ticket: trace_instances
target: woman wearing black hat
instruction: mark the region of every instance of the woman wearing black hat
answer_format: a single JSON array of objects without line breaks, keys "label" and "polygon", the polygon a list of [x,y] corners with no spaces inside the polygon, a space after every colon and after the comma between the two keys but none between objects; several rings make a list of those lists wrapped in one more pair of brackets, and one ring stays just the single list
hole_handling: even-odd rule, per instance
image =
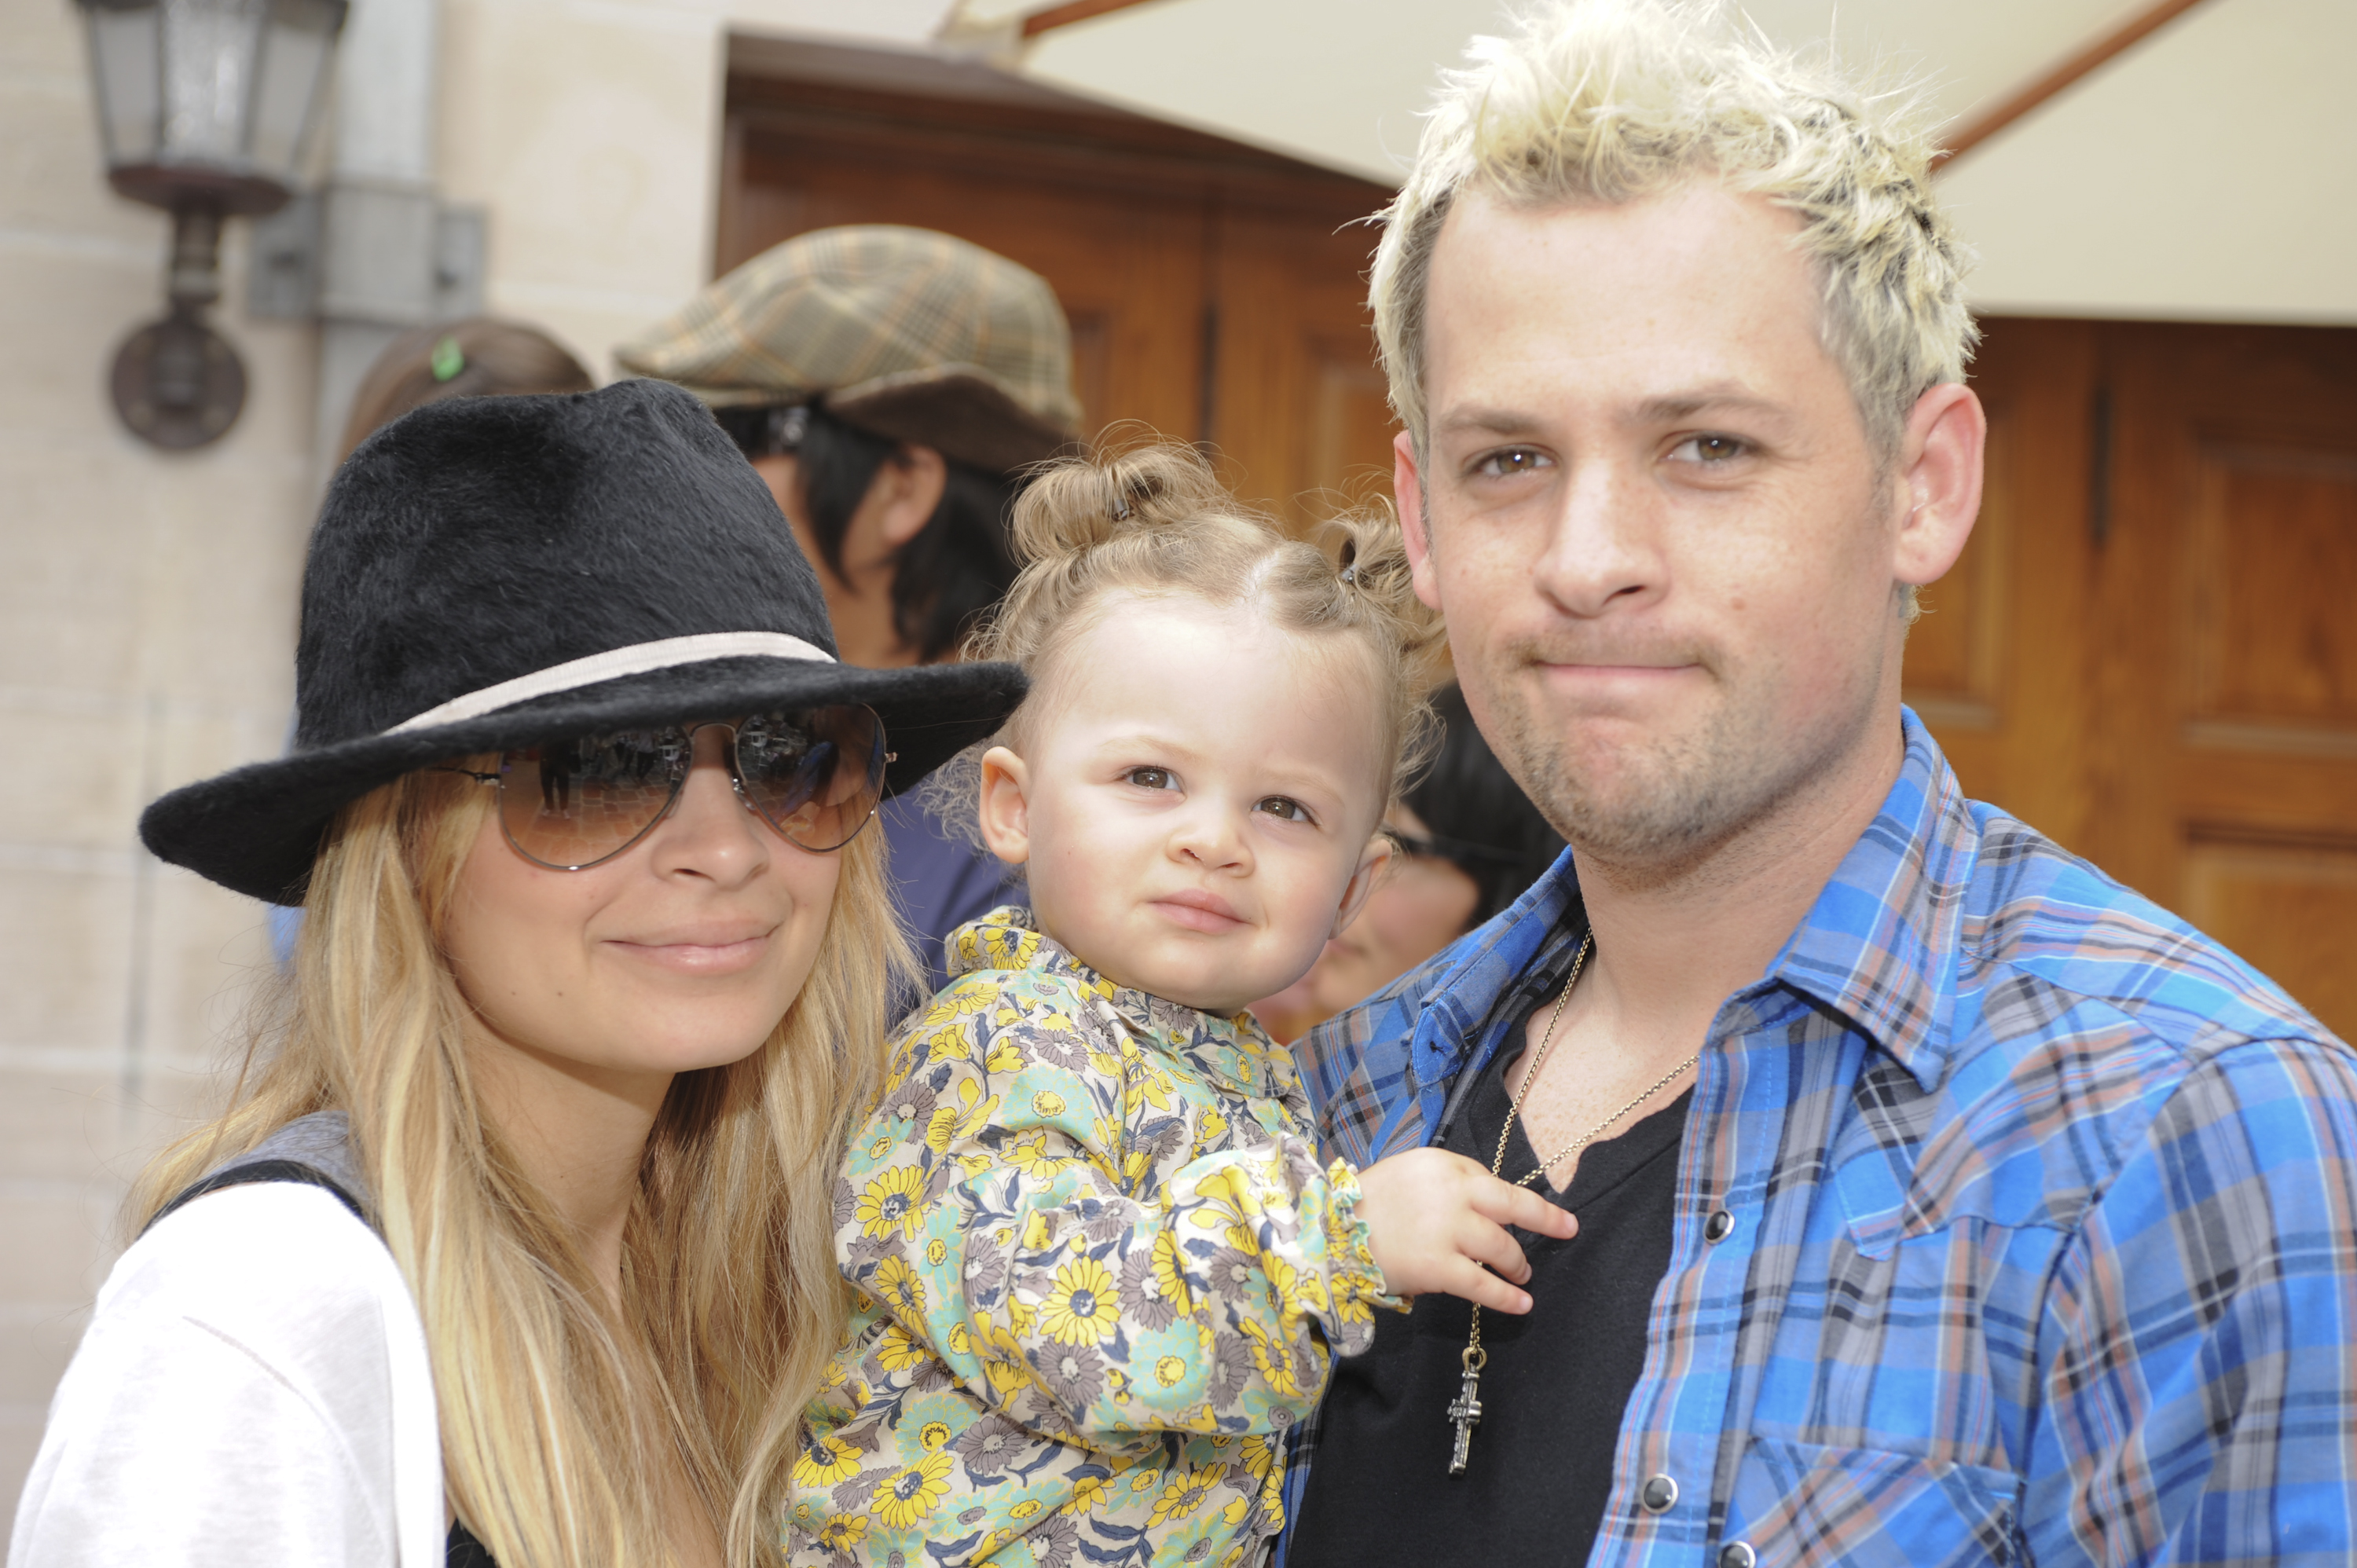
[{"label": "woman wearing black hat", "polygon": [[902,958],[869,819],[878,799],[997,725],[1020,692],[1008,666],[863,671],[837,663],[818,587],[761,482],[692,396],[644,381],[577,396],[456,401],[418,411],[370,439],[339,474],[314,538],[305,583],[296,751],[166,796],[141,822],[151,849],[229,887],[307,910],[285,1005],[221,1118],[158,1158],[131,1204],[135,1230],[59,1391],[16,1521],[12,1563],[748,1563],[769,1551],[800,1409],[835,1340],[843,1305],[830,1243],[838,1129],[876,1082],[888,966]]}]

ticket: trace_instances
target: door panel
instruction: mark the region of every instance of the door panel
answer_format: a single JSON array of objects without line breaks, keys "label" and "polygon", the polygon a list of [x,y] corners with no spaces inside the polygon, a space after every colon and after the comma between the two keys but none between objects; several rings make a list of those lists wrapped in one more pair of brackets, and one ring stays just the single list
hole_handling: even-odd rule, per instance
[{"label": "door panel", "polygon": [[1209,437],[1236,469],[1250,498],[1307,517],[1319,496],[1330,502],[1389,491],[1391,420],[1364,307],[1363,274],[1372,261],[1372,230],[1282,213],[1229,211],[1220,225],[1218,297],[1220,350]]},{"label": "door panel", "polygon": [[2357,600],[2357,552],[2345,547],[2357,534],[2357,456],[2294,447],[2208,446],[2199,451],[2189,571],[2194,593],[2190,641],[2193,721],[2204,728],[2223,725],[2273,749],[2341,749],[2357,743],[2357,622],[2349,612]]},{"label": "door panel", "polygon": [[2357,1034],[2357,331],[1996,319],[1974,373],[1993,423],[1988,495],[1977,536],[1910,643],[1907,688],[1974,795],[1995,801],[2213,934],[2271,975],[2344,1036]]},{"label": "door panel", "polygon": [[2357,963],[2351,960],[2351,934],[2357,931],[2357,846],[2330,843],[2272,845],[2195,838],[2186,856],[2185,917],[2244,955],[2268,954],[2266,967],[2311,1009],[2346,1036],[2357,1015]]}]

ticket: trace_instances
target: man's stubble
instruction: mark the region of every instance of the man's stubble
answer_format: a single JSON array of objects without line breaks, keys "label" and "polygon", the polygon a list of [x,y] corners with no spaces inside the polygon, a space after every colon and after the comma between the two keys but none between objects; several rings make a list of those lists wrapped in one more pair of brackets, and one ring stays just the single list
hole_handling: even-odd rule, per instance
[{"label": "man's stubble", "polygon": [[1879,656],[1851,671],[1851,680],[1804,724],[1785,723],[1770,696],[1791,672],[1738,663],[1719,649],[1695,650],[1695,662],[1711,682],[1714,699],[1694,723],[1626,743],[1578,739],[1547,709],[1540,647],[1519,641],[1495,649],[1496,676],[1465,672],[1486,687],[1487,730],[1498,757],[1575,854],[1581,869],[1603,871],[1631,890],[1680,881],[1740,836],[1768,822],[1835,767],[1870,721],[1882,671]]}]

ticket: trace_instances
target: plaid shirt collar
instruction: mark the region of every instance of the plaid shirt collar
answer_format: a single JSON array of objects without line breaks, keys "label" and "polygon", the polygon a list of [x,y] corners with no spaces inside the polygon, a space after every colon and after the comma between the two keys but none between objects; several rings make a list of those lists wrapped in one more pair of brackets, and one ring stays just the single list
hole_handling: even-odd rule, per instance
[{"label": "plaid shirt collar", "polygon": [[1961,935],[1977,836],[1959,782],[1912,711],[1902,709],[1905,754],[1900,771],[1875,820],[1853,846],[1764,978],[1813,996],[1839,1013],[1909,1071],[1927,1093],[1936,1089],[1947,1071]]}]

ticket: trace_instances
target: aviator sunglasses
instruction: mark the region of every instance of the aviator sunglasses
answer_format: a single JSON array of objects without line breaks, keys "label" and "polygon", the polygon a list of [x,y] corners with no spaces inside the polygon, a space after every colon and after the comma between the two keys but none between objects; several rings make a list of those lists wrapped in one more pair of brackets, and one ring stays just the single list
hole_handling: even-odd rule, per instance
[{"label": "aviator sunglasses", "polygon": [[619,731],[505,751],[496,773],[447,768],[497,787],[501,826],[509,843],[525,859],[550,869],[580,870],[603,863],[630,848],[673,810],[693,766],[695,736],[706,728],[725,731],[724,756],[737,799],[788,842],[813,854],[839,850],[858,833],[877,808],[888,753],[881,721],[864,705],[831,705],[753,715],[739,720]]}]

